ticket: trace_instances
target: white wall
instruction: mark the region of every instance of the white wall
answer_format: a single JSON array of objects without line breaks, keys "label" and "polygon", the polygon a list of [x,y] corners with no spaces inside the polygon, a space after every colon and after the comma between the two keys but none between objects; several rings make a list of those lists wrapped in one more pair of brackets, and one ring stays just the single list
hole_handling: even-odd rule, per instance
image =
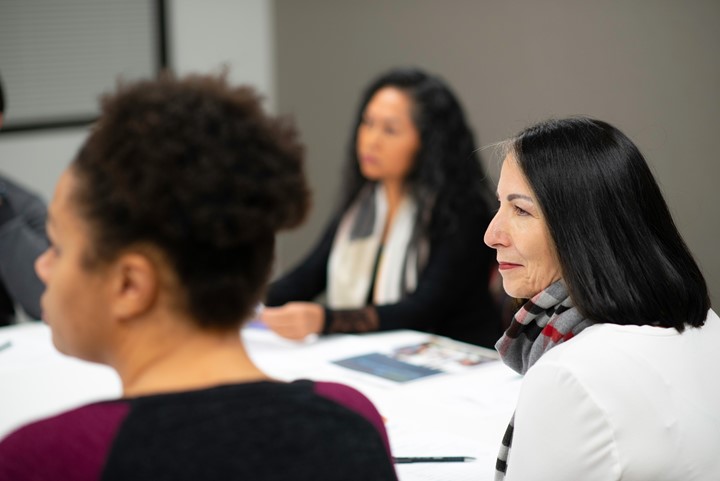
[{"label": "white wall", "polygon": [[31,188],[47,201],[52,197],[56,180],[72,158],[86,136],[86,130],[82,128],[65,129],[31,132],[3,133],[0,137],[0,172],[5,175],[14,179]]},{"label": "white wall", "polygon": [[266,98],[266,107],[272,111],[275,103],[274,12],[274,2],[270,0],[170,0],[169,11],[170,39],[170,63],[179,74],[194,71],[218,71],[223,65],[229,68],[229,77],[233,82],[254,85]]},{"label": "white wall", "polygon": [[[266,108],[273,109],[275,104],[273,5],[272,0],[168,0],[168,17],[170,64],[178,73],[219,71],[222,66],[227,66],[230,80],[239,83],[253,84],[267,99]],[[30,187],[47,200],[51,198],[56,179],[73,157],[86,136],[86,128],[70,128],[12,133],[5,132],[0,135],[0,172]],[[10,109],[13,102],[8,98]]]}]

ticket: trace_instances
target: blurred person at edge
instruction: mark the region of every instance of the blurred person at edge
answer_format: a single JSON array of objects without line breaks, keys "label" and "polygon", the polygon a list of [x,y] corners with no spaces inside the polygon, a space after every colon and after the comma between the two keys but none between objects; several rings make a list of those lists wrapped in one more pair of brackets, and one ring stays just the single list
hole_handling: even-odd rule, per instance
[{"label": "blurred person at edge", "polygon": [[[17,320],[16,311],[18,305],[30,318],[40,319],[40,298],[44,288],[33,267],[34,261],[49,247],[45,229],[47,210],[45,203],[39,196],[0,173],[0,326],[11,324]],[[3,123],[6,105],[2,80],[0,77],[0,129]]]}]

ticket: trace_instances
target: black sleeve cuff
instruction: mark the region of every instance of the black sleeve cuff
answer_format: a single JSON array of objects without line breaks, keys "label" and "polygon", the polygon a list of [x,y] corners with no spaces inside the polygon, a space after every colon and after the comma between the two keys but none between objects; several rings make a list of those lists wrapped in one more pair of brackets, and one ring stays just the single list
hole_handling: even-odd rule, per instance
[{"label": "black sleeve cuff", "polygon": [[324,306],[324,320],[323,327],[321,333],[322,334],[329,334],[333,321],[333,311],[326,306]]}]

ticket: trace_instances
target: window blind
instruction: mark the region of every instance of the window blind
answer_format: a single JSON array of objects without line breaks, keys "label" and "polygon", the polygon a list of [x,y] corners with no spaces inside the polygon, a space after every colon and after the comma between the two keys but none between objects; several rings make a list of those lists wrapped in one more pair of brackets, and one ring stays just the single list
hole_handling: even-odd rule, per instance
[{"label": "window blind", "polygon": [[102,92],[112,89],[119,79],[130,80],[154,75],[162,65],[164,44],[161,31],[163,8],[161,2],[145,0],[0,0],[0,74],[4,85],[6,104],[4,131],[15,127],[60,124],[64,122],[91,121],[97,114],[97,98]]}]

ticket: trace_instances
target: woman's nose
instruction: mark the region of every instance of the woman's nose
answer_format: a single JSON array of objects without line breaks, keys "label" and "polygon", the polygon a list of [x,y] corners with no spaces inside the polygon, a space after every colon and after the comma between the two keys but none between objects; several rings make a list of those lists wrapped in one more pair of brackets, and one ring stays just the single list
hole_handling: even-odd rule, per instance
[{"label": "woman's nose", "polygon": [[381,137],[381,133],[379,127],[372,125],[374,126],[367,126],[365,129],[363,139],[368,146],[376,146],[379,142]]},{"label": "woman's nose", "polygon": [[35,260],[34,267],[36,272],[41,281],[45,284],[47,284],[49,276],[50,270],[50,249],[48,248]]},{"label": "woman's nose", "polygon": [[508,246],[508,237],[503,228],[503,223],[500,217],[500,212],[497,212],[488,226],[484,236],[484,240],[485,244],[492,248],[497,248],[500,246]]}]

